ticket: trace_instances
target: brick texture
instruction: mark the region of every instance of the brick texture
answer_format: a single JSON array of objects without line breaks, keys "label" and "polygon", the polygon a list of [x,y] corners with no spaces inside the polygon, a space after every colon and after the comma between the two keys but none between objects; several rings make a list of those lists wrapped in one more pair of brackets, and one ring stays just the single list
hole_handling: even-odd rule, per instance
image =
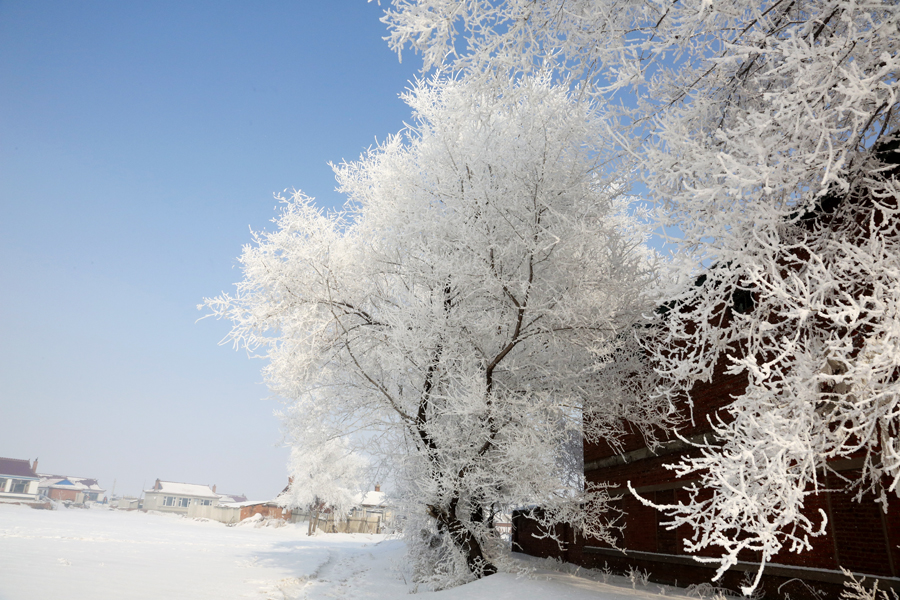
[{"label": "brick texture", "polygon": [[[646,498],[658,504],[687,503],[688,493],[683,487],[689,482],[677,480],[665,464],[675,462],[679,456],[696,455],[699,451],[692,449],[682,453],[649,457],[585,472],[586,481],[613,484],[621,497],[613,505],[626,513],[623,532],[617,541],[617,547],[633,552],[652,553],[658,556],[623,556],[612,551],[593,550],[606,546],[599,541],[583,539],[566,526],[559,527],[557,535],[564,543],[542,536],[535,522],[518,513],[513,520],[513,549],[534,556],[557,558],[592,568],[609,567],[621,573],[633,566],[649,571],[654,582],[683,585],[710,581],[715,569],[687,559],[683,542],[694,534],[686,525],[670,531],[661,526],[666,517],[641,503],[626,490],[627,481]],[[824,491],[839,486],[839,479],[829,475],[822,480],[823,491],[809,497],[803,512],[814,522],[821,522],[820,509],[828,517],[827,534],[811,539],[812,550],[798,554],[784,550],[772,559],[772,565],[782,565],[782,573],[791,567],[824,570],[801,582],[797,580],[796,573],[765,575],[762,587],[767,597],[782,598],[787,594],[792,598],[838,598],[843,588],[838,575],[840,565],[855,572],[886,578],[900,577],[900,501],[892,493],[885,513],[870,495],[856,503],[850,493]],[[690,393],[693,403],[692,416],[685,401],[687,421],[680,431],[685,438],[710,431],[707,416],[728,416],[723,410],[735,395],[742,393],[746,385],[745,376],[725,374],[724,364],[719,364],[709,382],[698,383]],[[616,452],[606,443],[586,444],[584,451],[585,463],[616,457]],[[738,590],[749,564],[729,572],[716,584]],[[625,438],[622,453],[644,449],[643,437],[633,430]],[[749,552],[739,557],[748,563],[759,562],[759,555]],[[899,586],[900,580],[885,580],[879,588]],[[718,556],[716,550],[707,550],[699,555]],[[848,470],[843,475],[853,478],[857,473]],[[779,571],[770,566],[766,572]]]}]

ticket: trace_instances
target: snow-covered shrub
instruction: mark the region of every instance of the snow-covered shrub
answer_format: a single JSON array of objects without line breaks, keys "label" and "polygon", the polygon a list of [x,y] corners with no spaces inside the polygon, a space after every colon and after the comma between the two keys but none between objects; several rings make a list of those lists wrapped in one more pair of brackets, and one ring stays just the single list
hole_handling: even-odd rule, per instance
[{"label": "snow-covered shrub", "polygon": [[685,591],[687,596],[701,599],[702,600],[725,600],[729,598],[739,597],[740,595],[727,588],[718,587],[706,582],[696,584],[692,584],[687,587]]},{"label": "snow-covered shrub", "polygon": [[609,582],[614,573],[613,571],[605,561],[603,568],[599,570],[599,574],[604,584],[610,583]]},{"label": "snow-covered shrub", "polygon": [[[842,592],[841,596],[842,600],[898,600],[900,596],[894,589],[884,590],[878,590],[879,581],[875,580],[871,588],[867,587],[865,583],[865,576],[858,581],[853,573],[842,567],[841,570],[847,578],[844,585],[847,589]],[[890,597],[887,593],[890,592]]]},{"label": "snow-covered shrub", "polygon": [[636,585],[640,585],[644,587],[648,584],[650,576],[649,571],[643,570],[637,567],[631,566],[626,574],[631,583],[633,589],[636,589]]}]

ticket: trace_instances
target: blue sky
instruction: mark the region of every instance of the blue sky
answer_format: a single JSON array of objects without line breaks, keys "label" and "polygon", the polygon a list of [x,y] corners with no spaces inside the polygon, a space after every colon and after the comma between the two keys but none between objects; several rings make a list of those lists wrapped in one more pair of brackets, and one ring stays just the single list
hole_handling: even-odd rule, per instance
[{"label": "blue sky", "polygon": [[39,471],[96,478],[118,493],[136,494],[155,479],[217,484],[218,490],[269,499],[285,485],[287,450],[281,447],[275,402],[261,383],[261,362],[219,344],[229,325],[209,319],[198,322],[201,298],[229,290],[240,277],[236,259],[253,229],[264,229],[275,214],[274,192],[298,187],[326,206],[342,203],[327,161],[355,160],[366,147],[401,128],[410,111],[398,98],[422,64],[409,52],[401,65],[382,39],[381,7],[361,0],[282,2],[69,2],[0,0],[0,453],[3,457],[40,459]]}]

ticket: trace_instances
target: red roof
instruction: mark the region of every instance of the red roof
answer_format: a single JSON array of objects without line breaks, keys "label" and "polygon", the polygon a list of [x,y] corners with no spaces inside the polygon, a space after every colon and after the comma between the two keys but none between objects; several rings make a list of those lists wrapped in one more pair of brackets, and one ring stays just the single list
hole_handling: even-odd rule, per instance
[{"label": "red roof", "polygon": [[28,477],[37,478],[38,476],[33,470],[28,460],[6,458],[0,457],[0,476]]}]

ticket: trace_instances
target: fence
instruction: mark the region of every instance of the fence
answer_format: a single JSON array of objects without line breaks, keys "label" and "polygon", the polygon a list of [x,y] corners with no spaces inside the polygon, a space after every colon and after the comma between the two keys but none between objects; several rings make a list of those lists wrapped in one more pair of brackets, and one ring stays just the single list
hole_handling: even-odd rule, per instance
[{"label": "fence", "polygon": [[187,516],[190,518],[206,518],[228,524],[240,522],[241,518],[241,511],[240,507],[233,507],[213,505],[202,506],[196,503],[191,503],[188,508]]},{"label": "fence", "polygon": [[328,533],[368,533],[372,534],[379,533],[382,528],[382,514],[371,514],[364,516],[353,516],[345,518],[335,518],[334,512],[322,513],[313,512],[309,517],[310,524],[309,529],[310,533],[318,530]]}]

